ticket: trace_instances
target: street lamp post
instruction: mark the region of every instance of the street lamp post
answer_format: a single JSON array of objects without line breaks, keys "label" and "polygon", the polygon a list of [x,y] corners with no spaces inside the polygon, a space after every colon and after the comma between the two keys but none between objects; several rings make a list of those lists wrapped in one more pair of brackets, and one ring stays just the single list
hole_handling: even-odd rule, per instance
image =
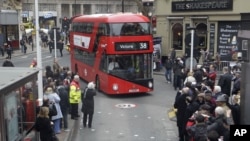
[{"label": "street lamp post", "polygon": [[74,9],[74,15],[76,15],[76,0],[75,0]]},{"label": "street lamp post", "polygon": [[190,50],[190,72],[193,72],[193,57],[194,43],[194,38],[195,28],[194,27],[190,27],[187,29],[191,31],[191,37]]},{"label": "street lamp post", "polygon": [[37,57],[37,68],[39,69],[38,78],[38,99],[39,105],[42,105],[43,97],[43,85],[42,81],[43,77],[42,61],[41,52],[41,47],[39,43],[39,23],[38,18],[39,20],[38,13],[39,9],[38,8],[38,0],[35,0],[35,25],[36,37],[36,41]]},{"label": "street lamp post", "polygon": [[124,0],[122,0],[122,13],[124,13]]}]

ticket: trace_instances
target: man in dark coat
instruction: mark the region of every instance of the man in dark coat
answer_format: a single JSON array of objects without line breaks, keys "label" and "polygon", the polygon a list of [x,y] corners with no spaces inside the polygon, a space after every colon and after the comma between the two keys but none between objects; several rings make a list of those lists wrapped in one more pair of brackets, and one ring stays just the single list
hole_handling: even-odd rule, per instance
[{"label": "man in dark coat", "polygon": [[0,46],[0,51],[3,58],[4,54],[5,50],[3,46]]},{"label": "man in dark coat", "polygon": [[82,109],[81,109],[83,113],[83,125],[85,129],[87,122],[87,117],[88,119],[88,127],[91,128],[92,126],[92,121],[94,110],[94,97],[96,94],[95,88],[95,84],[93,82],[89,82],[86,89],[85,89],[83,94],[82,92]]},{"label": "man in dark coat", "polygon": [[181,91],[178,91],[176,96],[174,106],[177,110],[176,116],[177,120],[177,124],[179,135],[179,141],[185,141],[186,136],[187,138],[187,133],[185,133],[186,122],[187,120],[185,119],[185,115],[187,107],[187,104],[186,99],[189,95],[189,89],[188,87],[184,87]]},{"label": "man in dark coat", "polygon": [[177,58],[175,61],[175,63],[173,64],[174,80],[174,81],[173,85],[175,89],[176,91],[178,87],[180,89],[182,88],[182,84],[183,74],[182,69],[184,68],[183,61],[182,62],[181,58]]},{"label": "man in dark coat", "polygon": [[165,71],[166,69],[165,75],[167,82],[167,83],[171,83],[172,81],[172,70],[173,64],[171,60],[167,57],[165,64]]},{"label": "man in dark coat", "polygon": [[232,76],[228,69],[228,67],[224,67],[223,70],[223,75],[221,75],[219,79],[218,84],[221,88],[221,92],[228,95],[229,97],[231,93],[231,90]]},{"label": "man in dark coat", "polygon": [[8,46],[6,50],[8,56],[6,57],[9,59],[11,59],[12,52],[12,48],[9,43]]},{"label": "man in dark coat", "polygon": [[234,95],[238,94],[239,90],[240,92],[240,87],[241,81],[240,72],[236,72],[235,74],[235,78],[232,80],[234,81],[233,85],[232,94]]},{"label": "man in dark coat", "polygon": [[57,92],[61,100],[60,101],[60,107],[62,112],[63,118],[63,126],[65,131],[69,131],[68,126],[68,116],[67,118],[68,114],[70,105],[69,102],[69,97],[68,92],[63,84],[63,83],[60,79],[57,83],[58,87],[57,85]]}]

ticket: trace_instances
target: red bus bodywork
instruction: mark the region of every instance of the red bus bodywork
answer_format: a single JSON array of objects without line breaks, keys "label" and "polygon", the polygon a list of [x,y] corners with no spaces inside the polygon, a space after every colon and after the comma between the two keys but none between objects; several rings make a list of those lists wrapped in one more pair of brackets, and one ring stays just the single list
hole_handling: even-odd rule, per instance
[{"label": "red bus bodywork", "polygon": [[[88,82],[95,81],[97,89],[107,94],[124,94],[145,93],[153,91],[152,62],[153,44],[153,40],[151,32],[147,32],[146,34],[141,36],[135,35],[128,35],[124,36],[119,33],[114,33],[118,35],[112,35],[111,30],[112,27],[116,28],[121,25],[125,26],[128,22],[130,25],[139,23],[146,26],[151,23],[148,18],[144,16],[136,14],[103,14],[85,15],[74,18],[71,25],[72,29],[70,33],[70,44],[71,64],[71,68],[73,72],[78,74],[82,79]],[[108,70],[107,64],[111,56],[116,57],[119,61],[121,69],[113,70]],[[100,36],[98,34],[101,25],[107,25],[109,32],[106,32],[107,34]],[[127,65],[129,62],[134,69],[130,72]],[[131,74],[133,78],[127,77]],[[95,44],[98,39],[98,43],[96,46]]]}]

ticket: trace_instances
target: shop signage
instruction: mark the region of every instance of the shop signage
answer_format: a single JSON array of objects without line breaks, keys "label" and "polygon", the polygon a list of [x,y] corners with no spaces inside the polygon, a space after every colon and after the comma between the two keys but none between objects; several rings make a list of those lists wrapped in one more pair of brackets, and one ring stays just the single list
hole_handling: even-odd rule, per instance
[{"label": "shop signage", "polygon": [[212,23],[210,25],[210,46],[209,51],[210,55],[212,55],[213,57],[214,53],[214,49],[215,45],[214,46],[215,42],[215,25],[216,24]]},{"label": "shop signage", "polygon": [[232,10],[233,8],[233,0],[198,0],[199,1],[195,0],[191,1],[173,1],[172,4],[172,12],[176,12],[191,11],[212,11],[217,10],[215,11],[222,10]]},{"label": "shop signage", "polygon": [[53,14],[51,13],[45,13],[44,16],[44,18],[49,18],[53,17]]},{"label": "shop signage", "polygon": [[39,17],[49,18],[54,17],[58,16],[57,15],[57,12],[55,11],[40,11],[39,13]]},{"label": "shop signage", "polygon": [[240,23],[241,22],[230,22],[226,21],[224,22],[219,22],[218,27],[218,39],[217,37],[218,44],[217,42],[218,46],[217,52],[220,54],[221,58],[221,60],[226,61],[230,61],[237,60],[237,55],[239,47],[238,38],[238,31]]}]

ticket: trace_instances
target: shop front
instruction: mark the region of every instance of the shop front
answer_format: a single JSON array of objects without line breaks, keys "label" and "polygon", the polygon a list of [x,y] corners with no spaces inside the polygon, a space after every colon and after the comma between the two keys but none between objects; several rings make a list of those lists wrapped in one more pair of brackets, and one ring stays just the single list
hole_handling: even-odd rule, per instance
[{"label": "shop front", "polygon": [[34,69],[26,68],[11,68],[2,67],[0,70],[0,78],[1,76],[0,85],[0,125],[0,141],[15,141],[34,140],[39,139],[35,132],[31,129],[35,122],[36,116],[36,102],[38,91],[36,81],[37,83],[37,76],[38,70]]},{"label": "shop front", "polygon": [[19,37],[18,16],[18,12],[17,14],[16,10],[1,10],[0,15],[0,34],[1,38],[0,45],[9,44],[14,48],[12,49],[19,49]]},{"label": "shop front", "polygon": [[57,21],[56,23],[57,19],[57,12],[55,11],[39,11],[39,24],[40,28],[49,29],[49,30],[52,29],[52,28],[57,26]]},{"label": "shop front", "polygon": [[[156,1],[157,31],[156,35],[162,37],[162,56],[168,56],[171,47],[175,48],[178,56],[185,56],[186,58],[190,57],[190,46],[185,43],[186,38],[190,35],[191,31],[189,29],[190,27],[195,29],[195,35],[197,38],[197,43],[194,47],[193,54],[198,63],[201,59],[203,53],[209,53],[213,60],[218,52],[221,56],[221,61],[237,61],[242,50],[243,44],[247,44],[247,41],[242,41],[238,37],[238,33],[243,27],[245,20],[243,19],[243,15],[249,15],[249,8],[243,4],[248,1],[243,0],[236,3],[232,0],[191,0],[187,1],[173,0],[171,1]],[[246,29],[246,27],[250,28],[249,26],[244,26]]]}]

